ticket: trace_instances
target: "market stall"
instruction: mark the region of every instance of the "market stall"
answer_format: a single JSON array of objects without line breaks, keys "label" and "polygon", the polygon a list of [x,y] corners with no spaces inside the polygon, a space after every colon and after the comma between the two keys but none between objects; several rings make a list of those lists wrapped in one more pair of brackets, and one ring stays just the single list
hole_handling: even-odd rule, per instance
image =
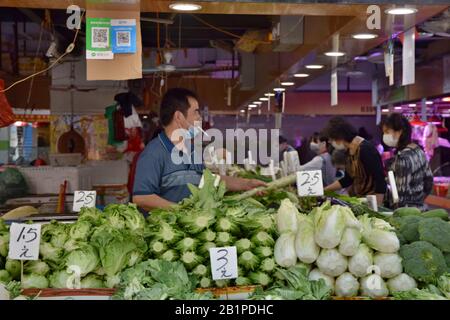
[{"label": "market stall", "polygon": [[[29,297],[89,296],[94,297],[110,296],[114,299],[211,299],[215,298],[286,299],[334,299],[354,297],[404,299],[448,299],[448,238],[449,230],[448,213],[442,209],[421,213],[413,208],[404,208],[391,212],[375,213],[358,199],[334,197],[312,199],[298,198],[294,190],[290,191],[285,188],[293,181],[292,177],[268,185],[266,196],[253,198],[246,195],[224,195],[225,184],[214,187],[214,177],[206,170],[202,189],[191,186],[193,195],[171,210],[159,210],[145,220],[133,205],[108,205],[103,212],[95,208],[83,209],[74,223],[53,222],[42,225],[39,260],[25,262],[21,273],[21,262],[8,258],[8,226],[2,219],[2,280],[12,292],[20,293],[20,288]],[[211,248],[236,247],[237,278],[231,280],[213,280],[209,254]]]},{"label": "market stall", "polygon": [[67,1],[0,1],[0,300],[450,300],[450,50],[448,46],[450,11],[448,3],[430,3],[411,6],[385,2],[368,6],[363,0],[345,4],[302,1],[196,1],[187,4],[169,0],[113,2],[67,6]]}]

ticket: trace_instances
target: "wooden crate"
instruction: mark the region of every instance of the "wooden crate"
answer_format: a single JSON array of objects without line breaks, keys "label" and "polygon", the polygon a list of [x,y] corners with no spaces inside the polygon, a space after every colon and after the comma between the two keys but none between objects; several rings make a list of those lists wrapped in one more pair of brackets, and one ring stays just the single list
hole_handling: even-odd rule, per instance
[{"label": "wooden crate", "polygon": [[49,288],[45,289],[23,289],[22,294],[29,297],[33,297],[39,300],[111,300],[112,296],[115,292],[115,289],[100,288],[98,289],[58,289]]},{"label": "wooden crate", "polygon": [[211,292],[215,298],[223,300],[244,300],[248,298],[255,290],[259,286],[232,286],[234,287],[214,288],[200,288],[195,290],[200,293]]}]

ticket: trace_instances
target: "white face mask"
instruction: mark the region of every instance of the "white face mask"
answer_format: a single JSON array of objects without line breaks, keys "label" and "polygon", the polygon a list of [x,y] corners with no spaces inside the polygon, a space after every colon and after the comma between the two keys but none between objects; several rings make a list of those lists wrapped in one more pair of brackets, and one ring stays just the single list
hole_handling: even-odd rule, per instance
[{"label": "white face mask", "polygon": [[320,150],[319,145],[318,143],[312,142],[310,144],[310,150],[316,153],[319,153]]},{"label": "white face mask", "polygon": [[341,143],[339,144],[334,141],[332,141],[331,144],[332,145],[334,149],[339,150],[344,150],[346,149],[345,145]]},{"label": "white face mask", "polygon": [[394,138],[395,137],[391,134],[384,134],[383,137],[383,141],[387,146],[392,147],[396,147],[398,143],[398,139]]}]

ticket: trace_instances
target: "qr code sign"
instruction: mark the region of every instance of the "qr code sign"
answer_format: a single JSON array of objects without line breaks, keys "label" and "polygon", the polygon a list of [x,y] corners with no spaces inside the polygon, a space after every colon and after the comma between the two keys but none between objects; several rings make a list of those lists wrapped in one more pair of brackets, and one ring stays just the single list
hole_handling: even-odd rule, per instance
[{"label": "qr code sign", "polygon": [[95,48],[107,48],[109,45],[109,28],[102,28],[98,27],[96,28],[92,28],[92,47]]},{"label": "qr code sign", "polygon": [[116,33],[116,40],[117,46],[129,46],[131,45],[130,36],[131,38],[131,33],[128,31],[121,31]]}]

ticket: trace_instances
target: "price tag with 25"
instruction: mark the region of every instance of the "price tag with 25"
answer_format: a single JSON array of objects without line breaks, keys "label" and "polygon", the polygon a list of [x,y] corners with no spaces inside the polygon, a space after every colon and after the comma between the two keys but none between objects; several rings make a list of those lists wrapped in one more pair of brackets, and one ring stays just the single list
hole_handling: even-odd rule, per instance
[{"label": "price tag with 25", "polygon": [[315,170],[311,171],[297,171],[297,187],[299,197],[318,196],[323,196],[324,194],[322,178],[322,174],[321,170]]},{"label": "price tag with 25", "polygon": [[92,208],[95,207],[96,203],[96,191],[75,191],[74,193],[73,210],[74,212],[78,212],[80,211],[82,207]]},{"label": "price tag with 25", "polygon": [[236,246],[229,247],[209,248],[210,256],[212,276],[213,280],[219,280],[234,279],[238,277],[237,256]]},{"label": "price tag with 25", "polygon": [[39,255],[39,251],[41,230],[41,224],[24,224],[12,223],[10,229],[9,253],[8,256],[10,259],[19,260],[38,260]]}]

